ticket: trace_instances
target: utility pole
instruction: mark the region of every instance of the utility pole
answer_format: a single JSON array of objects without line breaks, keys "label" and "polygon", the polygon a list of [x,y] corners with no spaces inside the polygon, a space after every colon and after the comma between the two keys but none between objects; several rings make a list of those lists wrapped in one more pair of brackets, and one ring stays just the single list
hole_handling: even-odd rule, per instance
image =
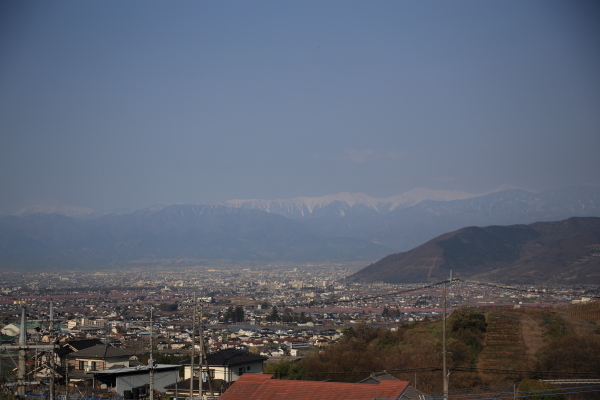
[{"label": "utility pole", "polygon": [[17,393],[20,398],[25,398],[25,388],[26,366],[26,357],[27,335],[26,307],[26,302],[24,301],[15,302],[21,305],[21,323],[19,337],[19,343],[18,343],[20,347],[19,351],[18,366],[18,384]]},{"label": "utility pole", "polygon": [[193,300],[194,308],[193,306],[192,327],[192,339],[191,360],[191,364],[190,387],[190,398],[193,399],[194,393],[194,368],[195,346],[195,331],[196,309],[196,296],[194,292]]},{"label": "utility pole", "polygon": [[21,306],[21,323],[19,335],[19,341],[17,345],[0,345],[0,351],[11,350],[13,351],[18,350],[19,354],[17,366],[18,375],[16,384],[7,384],[6,386],[16,387],[17,396],[22,399],[25,399],[27,381],[26,380],[27,375],[26,366],[26,362],[27,350],[35,349],[38,350],[52,350],[58,346],[53,344],[49,345],[27,345],[27,329],[26,306],[26,301],[16,301],[13,303]]},{"label": "utility pole", "polygon": [[[203,320],[204,308],[204,304],[202,301],[201,305],[200,328],[200,336],[201,344],[202,360],[204,361],[206,372],[206,380],[208,381],[209,391],[212,397],[213,390],[212,387],[212,380],[210,375],[210,371],[207,357],[206,348],[204,340],[204,327]],[[202,397],[203,392],[201,392]]]},{"label": "utility pole", "polygon": [[66,362],[65,377],[65,400],[68,400],[69,389],[69,363],[67,358]]},{"label": "utility pole", "polygon": [[[49,361],[50,371],[50,387],[49,400],[54,400],[55,392],[55,355],[53,350],[49,355],[50,359]],[[51,300],[49,310],[50,327],[49,336],[49,342],[54,344],[54,323],[53,304]]]},{"label": "utility pole", "polygon": [[443,350],[442,354],[443,358],[443,386],[444,400],[448,400],[448,378],[447,361],[446,338],[446,281],[444,281],[442,286],[443,306]]},{"label": "utility pole", "polygon": [[149,399],[154,400],[154,373],[155,365],[154,367],[153,348],[153,307],[151,304],[150,313],[150,357],[148,361],[149,375],[149,392],[150,390]]}]

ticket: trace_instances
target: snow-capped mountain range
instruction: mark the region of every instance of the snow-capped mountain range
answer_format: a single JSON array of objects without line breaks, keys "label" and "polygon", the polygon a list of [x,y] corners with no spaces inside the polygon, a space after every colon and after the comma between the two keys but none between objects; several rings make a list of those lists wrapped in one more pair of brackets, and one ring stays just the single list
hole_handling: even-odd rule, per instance
[{"label": "snow-capped mountain range", "polygon": [[395,196],[382,198],[375,198],[362,193],[352,193],[346,192],[320,197],[298,197],[291,199],[278,199],[274,200],[256,199],[241,199],[229,200],[218,204],[236,208],[254,209],[282,215],[291,218],[302,218],[334,206],[338,215],[343,216],[347,209],[359,206],[381,213],[387,213],[399,208],[404,208],[413,206],[427,200],[436,201],[444,201],[461,200],[488,195],[489,194],[511,189],[516,189],[516,187],[506,185],[485,193],[476,194],[459,191],[437,190],[422,188],[417,188]]},{"label": "snow-capped mountain range", "polygon": [[600,186],[587,185],[535,193],[519,189],[500,188],[488,194],[471,194],[463,192],[416,189],[398,196],[377,199],[360,193],[344,193],[316,198],[303,197],[287,200],[232,200],[220,205],[159,205],[129,213],[104,215],[94,218],[76,218],[60,215],[65,209],[45,209],[39,211],[54,211],[0,217],[0,268],[86,268],[108,266],[175,264],[195,265],[213,260],[225,260],[249,262],[307,262],[356,261],[373,262],[387,254],[409,250],[445,233],[465,227],[480,226],[526,224],[542,221],[558,221],[573,217],[600,217]]}]

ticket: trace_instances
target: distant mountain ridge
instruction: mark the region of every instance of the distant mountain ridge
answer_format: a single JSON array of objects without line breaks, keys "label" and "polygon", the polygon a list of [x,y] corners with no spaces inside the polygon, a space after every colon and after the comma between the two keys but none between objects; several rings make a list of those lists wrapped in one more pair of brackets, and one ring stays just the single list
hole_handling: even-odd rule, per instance
[{"label": "distant mountain ridge", "polygon": [[34,205],[32,206],[24,207],[19,210],[12,215],[21,216],[26,216],[38,213],[43,214],[57,214],[76,218],[80,217],[84,217],[97,214],[93,209],[85,207],[70,206],[64,205]]},{"label": "distant mountain ridge", "polygon": [[389,253],[391,249],[364,240],[353,238],[321,238],[312,233],[298,221],[257,210],[236,209],[222,206],[171,205],[152,207],[123,215],[108,215],[92,220],[79,220],[55,214],[35,214],[24,217],[13,216],[0,218],[0,268],[88,268],[136,264],[148,264],[177,262],[183,265],[212,260],[255,261],[263,262],[282,261],[306,262],[335,260],[342,261],[371,260]]},{"label": "distant mountain ridge", "polygon": [[600,217],[600,186],[580,186],[537,193],[516,189],[501,191],[478,197],[461,200],[443,202],[435,201],[424,201],[410,208],[395,210],[386,216],[385,221],[373,241],[401,251],[408,250],[444,233],[468,226],[508,225],[561,220],[576,216],[589,216]]},{"label": "distant mountain ridge", "polygon": [[[369,263],[388,254],[408,251],[440,235],[468,226],[508,225],[561,220],[572,217],[600,217],[600,186],[580,186],[537,193],[516,189],[501,190],[483,195],[474,195],[462,192],[446,192],[415,190],[393,198],[377,199],[361,194],[345,193],[317,198],[299,198],[292,201],[239,201],[236,207],[217,205],[159,205],[122,215],[104,215],[99,217],[71,218],[56,214],[36,214],[0,217],[0,268],[21,268],[128,265],[134,262],[158,263],[163,261],[192,264],[199,260],[221,260],[263,262],[319,262],[358,261]],[[272,211],[284,207],[294,218],[260,209],[265,207]]]},{"label": "distant mountain ridge", "polygon": [[391,248],[397,251],[406,251],[444,233],[471,225],[479,226],[494,225],[526,224],[538,221],[554,221],[576,216],[600,216],[600,186],[589,185],[567,188],[536,193],[510,187],[502,187],[485,194],[472,194],[461,192],[416,189],[398,196],[377,199],[360,193],[342,193],[335,195],[313,198],[302,197],[285,200],[232,200],[222,204],[239,208],[258,209],[286,216],[303,222],[307,228],[317,235],[325,237],[353,237],[371,241]]},{"label": "distant mountain ridge", "polygon": [[442,201],[459,200],[477,197],[496,192],[514,188],[507,186],[503,186],[487,193],[481,194],[473,194],[460,191],[438,190],[423,188],[417,188],[395,196],[383,198],[374,198],[362,193],[356,193],[342,192],[337,194],[320,197],[298,197],[291,199],[280,199],[274,200],[256,199],[244,200],[240,199],[230,200],[218,204],[236,208],[256,209],[293,218],[307,217],[329,207],[336,206],[338,210],[338,215],[343,216],[346,208],[361,207],[373,210],[379,213],[387,213],[399,208],[410,207],[426,200]]},{"label": "distant mountain ridge", "polygon": [[358,282],[372,282],[381,281],[391,283],[429,282],[447,279],[452,269],[454,277],[511,284],[538,284],[542,283],[565,284],[600,284],[600,217],[579,217],[556,222],[539,222],[527,225],[468,227],[444,234],[406,252],[390,255],[350,276],[348,280]]}]

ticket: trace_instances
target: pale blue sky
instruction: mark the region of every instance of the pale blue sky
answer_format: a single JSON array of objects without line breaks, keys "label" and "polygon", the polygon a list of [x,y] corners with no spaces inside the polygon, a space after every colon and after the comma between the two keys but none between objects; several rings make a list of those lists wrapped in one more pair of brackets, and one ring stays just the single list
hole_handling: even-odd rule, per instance
[{"label": "pale blue sky", "polygon": [[0,8],[0,212],[11,212],[24,205],[47,202],[94,208],[100,211],[136,209],[155,204],[196,202],[205,204],[236,198],[285,198],[328,195],[342,191],[363,192],[375,197],[391,196],[418,187],[484,192],[504,183],[538,191],[585,183],[600,184],[600,5],[594,1],[343,1],[3,1]]}]

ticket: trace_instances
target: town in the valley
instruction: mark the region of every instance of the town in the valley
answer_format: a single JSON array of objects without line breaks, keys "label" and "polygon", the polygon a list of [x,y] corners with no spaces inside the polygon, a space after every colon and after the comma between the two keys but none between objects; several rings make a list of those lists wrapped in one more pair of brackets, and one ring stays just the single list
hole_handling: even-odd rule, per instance
[{"label": "town in the valley", "polygon": [[[2,379],[4,393],[26,394],[52,398],[63,396],[151,399],[161,396],[214,398],[225,395],[234,382],[247,374],[261,374],[272,365],[284,361],[291,362],[318,354],[362,325],[393,331],[406,324],[446,317],[460,307],[499,307],[506,309],[562,307],[588,303],[600,296],[598,286],[560,287],[511,286],[484,284],[450,278],[444,282],[404,284],[363,284],[346,282],[345,277],[357,270],[359,266],[342,264],[296,265],[276,265],[231,267],[211,266],[122,270],[24,273],[4,272],[0,278],[0,322],[2,338]],[[372,371],[371,380],[385,375],[395,379],[383,371]],[[21,332],[26,320],[26,336]],[[192,369],[196,379],[190,383]]]}]

